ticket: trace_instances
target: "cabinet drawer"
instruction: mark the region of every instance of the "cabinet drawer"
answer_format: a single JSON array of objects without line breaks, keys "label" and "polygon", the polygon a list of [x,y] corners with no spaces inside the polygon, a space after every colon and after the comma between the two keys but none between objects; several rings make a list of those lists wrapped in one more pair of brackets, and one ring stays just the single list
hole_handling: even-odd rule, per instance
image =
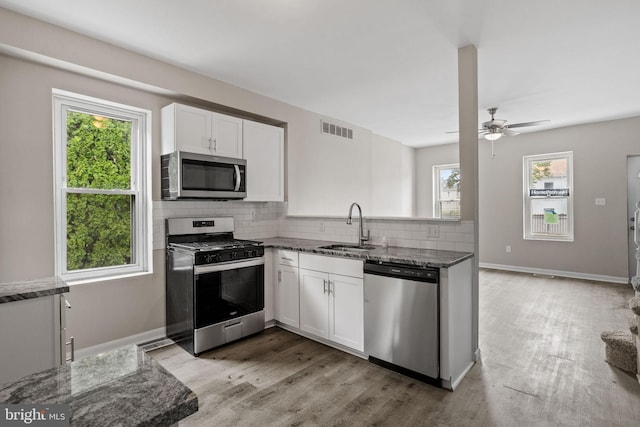
[{"label": "cabinet drawer", "polygon": [[344,258],[315,255],[304,253],[299,253],[299,264],[300,268],[331,273],[352,277],[363,278],[363,261]]},{"label": "cabinet drawer", "polygon": [[297,267],[299,263],[298,260],[298,252],[294,251],[286,250],[278,250],[278,264],[283,265],[287,265]]}]

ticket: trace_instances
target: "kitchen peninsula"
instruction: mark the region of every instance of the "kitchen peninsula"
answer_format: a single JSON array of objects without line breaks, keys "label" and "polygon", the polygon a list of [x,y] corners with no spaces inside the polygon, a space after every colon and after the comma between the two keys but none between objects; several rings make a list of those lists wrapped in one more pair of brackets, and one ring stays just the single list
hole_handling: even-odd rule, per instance
[{"label": "kitchen peninsula", "polygon": [[[371,331],[371,323],[364,314],[367,306],[373,307],[374,302],[367,293],[367,276],[364,271],[365,263],[386,264],[393,266],[437,270],[436,286],[437,292],[430,306],[410,290],[408,282],[397,289],[402,293],[388,301],[389,306],[401,304],[397,309],[408,314],[416,310],[436,316],[434,339],[427,339],[424,333],[418,333],[426,326],[414,324],[409,327],[425,339],[424,346],[436,349],[440,374],[429,377],[442,387],[454,390],[473,365],[475,358],[472,341],[472,263],[473,253],[428,249],[398,247],[366,246],[315,240],[276,237],[264,239],[265,253],[265,301],[272,301],[272,307],[265,306],[265,320],[295,333],[364,358],[368,358],[366,335],[367,325],[372,334],[382,334],[383,330]],[[388,337],[389,345],[395,348],[399,337],[398,325],[384,325],[384,329],[395,337]],[[407,349],[396,348],[398,355]],[[412,304],[412,308],[403,307],[405,303]]]}]

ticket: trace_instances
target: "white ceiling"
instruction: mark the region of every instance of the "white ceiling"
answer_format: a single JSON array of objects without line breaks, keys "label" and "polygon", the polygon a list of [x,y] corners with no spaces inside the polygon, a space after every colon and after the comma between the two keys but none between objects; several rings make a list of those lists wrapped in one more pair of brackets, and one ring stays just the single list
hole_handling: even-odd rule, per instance
[{"label": "white ceiling", "polygon": [[512,123],[549,119],[550,123],[534,130],[640,115],[640,0],[221,0],[55,0],[0,0],[1,6],[324,115],[364,127],[414,147],[454,142],[458,136],[444,133],[457,129],[457,48],[471,43],[478,49],[480,123],[488,119],[485,108],[499,106],[497,117]]}]

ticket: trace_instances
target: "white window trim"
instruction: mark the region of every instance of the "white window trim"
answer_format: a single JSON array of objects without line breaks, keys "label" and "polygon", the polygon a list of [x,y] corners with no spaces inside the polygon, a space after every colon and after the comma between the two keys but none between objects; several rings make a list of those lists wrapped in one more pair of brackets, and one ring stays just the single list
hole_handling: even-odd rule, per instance
[{"label": "white window trim", "polygon": [[[442,218],[441,207],[439,198],[440,194],[439,179],[439,170],[443,169],[460,168],[460,163],[451,163],[449,164],[440,164],[432,166],[432,179],[433,183],[432,187],[432,196],[433,218]],[[445,217],[448,218],[455,218],[453,217]]]},{"label": "white window trim", "polygon": [[[570,242],[574,242],[574,197],[573,174],[573,151],[562,152],[523,156],[523,240],[551,241]],[[568,236],[552,236],[536,234],[531,233],[531,223],[530,206],[531,198],[528,193],[529,179],[529,169],[528,164],[532,161],[561,159],[565,157],[568,161],[567,168],[567,183],[569,190],[569,195],[567,199]]]},{"label": "white window trim", "polygon": [[[151,144],[152,115],[150,110],[143,109],[70,92],[57,89],[52,89],[53,108],[54,169],[55,273],[72,284],[89,281],[93,279],[106,279],[152,272],[152,212],[151,189]],[[132,237],[135,263],[124,266],[115,266],[67,272],[66,228],[66,196],[67,192],[80,193],[90,193],[95,191],[88,189],[77,189],[69,191],[66,186],[66,110],[76,111],[133,121],[131,162],[132,174],[132,185],[130,190],[110,190],[111,194],[135,194],[135,214],[132,220],[134,232]]]}]

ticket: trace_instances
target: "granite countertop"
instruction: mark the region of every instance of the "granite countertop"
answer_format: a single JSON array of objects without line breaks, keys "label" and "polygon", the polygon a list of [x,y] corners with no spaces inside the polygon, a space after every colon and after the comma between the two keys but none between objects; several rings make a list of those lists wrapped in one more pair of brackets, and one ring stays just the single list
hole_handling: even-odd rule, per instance
[{"label": "granite countertop", "polygon": [[114,425],[125,426],[169,426],[198,411],[198,398],[193,392],[137,346],[130,345],[24,377],[0,386],[0,402],[11,404],[66,404],[70,406],[70,424],[75,427],[82,426]]},{"label": "granite countertop", "polygon": [[338,256],[366,260],[389,262],[425,267],[447,268],[473,257],[473,253],[442,250],[397,247],[386,247],[376,246],[367,252],[357,251],[348,251],[325,249],[319,247],[335,244],[349,244],[342,242],[334,242],[303,239],[275,237],[262,240],[266,248],[276,248],[334,256]]},{"label": "granite countertop", "polygon": [[69,292],[69,286],[65,281],[57,277],[52,277],[34,280],[0,283],[0,303],[4,303],[47,296]]}]

